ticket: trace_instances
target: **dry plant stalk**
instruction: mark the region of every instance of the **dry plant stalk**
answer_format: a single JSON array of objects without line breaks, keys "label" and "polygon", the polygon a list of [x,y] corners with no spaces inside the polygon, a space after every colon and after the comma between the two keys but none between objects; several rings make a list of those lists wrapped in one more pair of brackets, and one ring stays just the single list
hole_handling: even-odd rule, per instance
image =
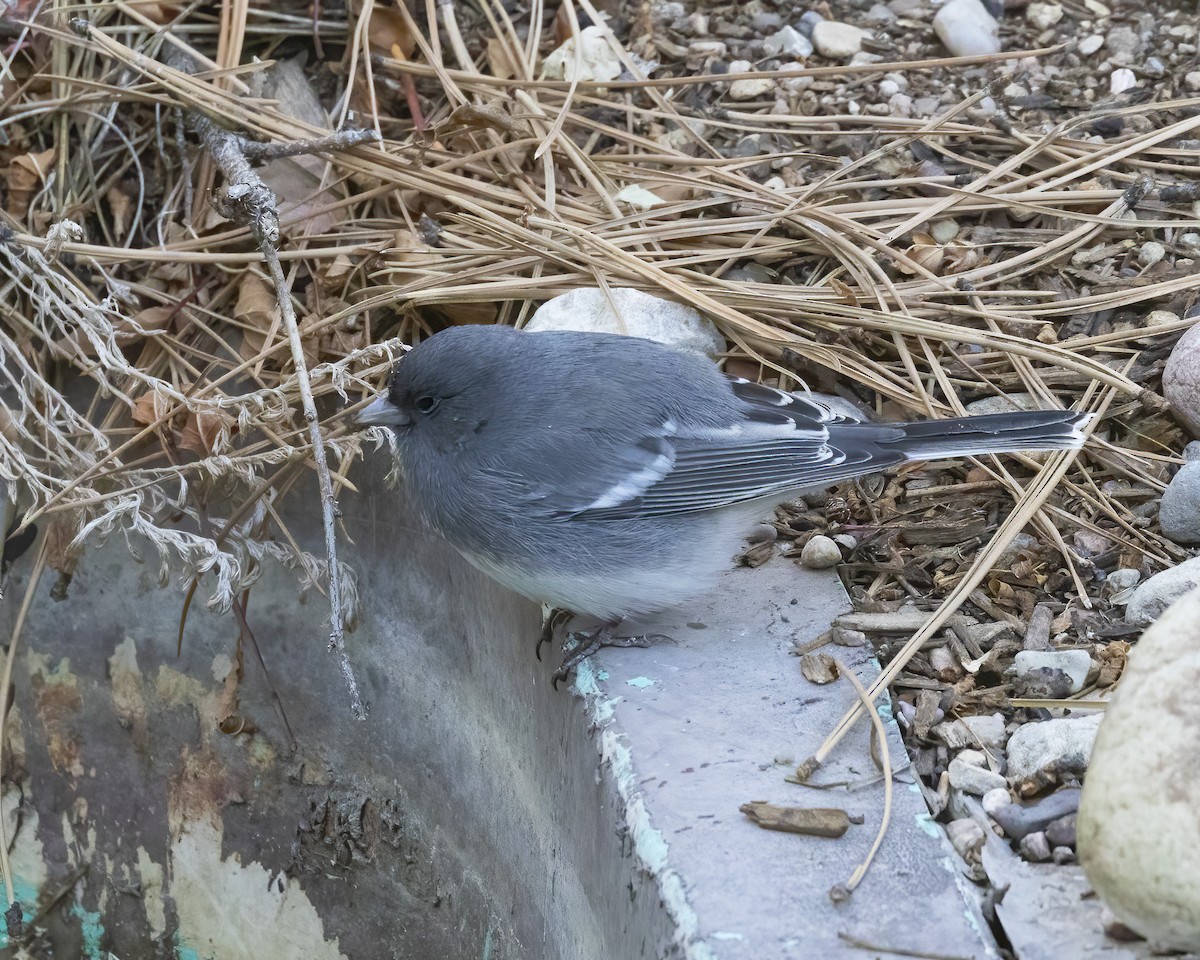
[{"label": "dry plant stalk", "polygon": [[[388,137],[329,153],[282,209],[277,263],[262,277],[261,227],[208,219],[206,164],[197,164],[184,118],[204,118],[213,139],[239,144],[331,146],[328,116],[300,119],[264,91],[278,38],[311,36],[310,13],[241,8],[218,42],[202,18],[185,11],[165,31],[147,11],[119,2],[97,8],[85,38],[35,23],[9,59],[17,74],[53,73],[54,83],[20,85],[13,108],[24,123],[8,169],[22,171],[21,207],[9,204],[0,256],[0,368],[5,372],[0,474],[27,518],[57,530],[50,565],[65,577],[85,546],[118,532],[159,552],[161,579],[211,585],[210,605],[227,611],[269,558],[297,567],[307,585],[328,580],[352,622],[357,604],[354,571],[299,549],[278,514],[300,466],[330,450],[340,467],[388,434],[347,435],[335,411],[318,423],[315,412],[373,392],[401,347],[450,322],[523,322],[534,302],[583,286],[628,286],[693,304],[716,321],[732,345],[728,363],[788,385],[845,388],[890,416],[957,414],[969,398],[1024,392],[1041,405],[1086,406],[1099,383],[1111,412],[1083,455],[1042,467],[1022,457],[987,468],[1014,505],[1004,530],[944,599],[938,623],[967,601],[1008,538],[1029,522],[1053,546],[1076,530],[1117,530],[1121,546],[1163,567],[1183,554],[1132,513],[1105,481],[1156,491],[1179,446],[1155,393],[1154,344],[1180,335],[1200,274],[1180,263],[1125,276],[1135,238],[1151,230],[1177,237],[1194,221],[1163,189],[1195,174],[1175,145],[1200,127],[1192,100],[1083,106],[1060,122],[1032,128],[976,110],[982,91],[931,119],[805,113],[792,93],[767,106],[723,100],[734,75],[640,76],[642,61],[607,35],[626,74],[614,81],[541,79],[541,21],[523,33],[497,0],[471,8],[429,2],[323,26],[322,43],[346,43],[343,107]],[[827,83],[852,76],[984,65],[1001,90],[1008,53],[994,57],[820,67],[789,75]],[[1080,132],[1089,122],[1136,117],[1141,123],[1120,139],[1101,141]],[[201,536],[195,502],[220,492],[232,506]],[[328,545],[341,476],[321,479]],[[597,12],[584,0],[567,7],[569,31]],[[69,196],[89,231],[59,223]],[[193,75],[167,66],[177,53],[208,71]],[[699,90],[717,106],[701,114],[686,96]],[[958,235],[939,243],[932,232],[953,217]],[[1082,324],[1111,310],[1122,323]],[[1084,581],[1064,554],[1078,592]]]}]

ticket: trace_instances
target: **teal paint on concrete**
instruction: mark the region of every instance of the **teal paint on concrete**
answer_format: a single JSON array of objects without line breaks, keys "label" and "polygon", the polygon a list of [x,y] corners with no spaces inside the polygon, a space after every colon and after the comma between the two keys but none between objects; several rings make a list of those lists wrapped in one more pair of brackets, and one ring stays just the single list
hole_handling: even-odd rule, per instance
[{"label": "teal paint on concrete", "polygon": [[82,955],[89,960],[103,960],[105,953],[101,948],[101,941],[104,935],[104,928],[99,911],[92,912],[85,910],[81,904],[77,902],[72,905],[71,914],[79,919],[81,924],[82,946]]}]

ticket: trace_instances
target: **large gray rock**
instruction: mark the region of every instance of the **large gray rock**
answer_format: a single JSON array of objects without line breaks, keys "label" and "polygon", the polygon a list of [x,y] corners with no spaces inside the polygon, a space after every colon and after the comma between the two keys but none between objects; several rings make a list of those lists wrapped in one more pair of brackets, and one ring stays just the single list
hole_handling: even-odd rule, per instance
[{"label": "large gray rock", "polygon": [[656,297],[631,288],[612,288],[606,292],[598,288],[580,288],[542,303],[524,328],[531,331],[572,330],[619,334],[655,340],[680,349],[692,350],[714,358],[726,349],[725,340],[713,323],[692,307]]},{"label": "large gray rock", "polygon": [[1195,694],[1200,682],[1200,593],[1197,589],[1178,601],[1144,634],[1134,650],[1101,726],[1084,788],[1077,825],[1079,854],[1091,883],[1120,920],[1159,947],[1177,950],[1200,950],[1200,867],[1194,853],[1200,846],[1200,819],[1195,810],[1200,791],[1200,767],[1196,762],[1196,745],[1200,740],[1200,702]]},{"label": "large gray rock", "polygon": [[1182,544],[1200,543],[1200,461],[1192,461],[1185,464],[1170,482],[1161,499],[1159,518],[1163,534],[1172,541]]},{"label": "large gray rock", "polygon": [[1185,561],[1172,568],[1154,575],[1138,586],[1128,604],[1125,619],[1129,624],[1147,625],[1153,622],[1175,601],[1200,585],[1200,556]]},{"label": "large gray rock", "polygon": [[1175,416],[1194,436],[1200,437],[1200,323],[1191,327],[1176,344],[1163,371],[1162,382],[1163,395],[1170,405]]}]

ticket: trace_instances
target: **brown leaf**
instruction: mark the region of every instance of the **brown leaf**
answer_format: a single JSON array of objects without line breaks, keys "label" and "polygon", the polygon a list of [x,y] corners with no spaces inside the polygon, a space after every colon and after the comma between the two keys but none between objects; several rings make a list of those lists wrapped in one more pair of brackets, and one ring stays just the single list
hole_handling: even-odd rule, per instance
[{"label": "brown leaf", "polygon": [[124,235],[128,229],[132,207],[132,202],[129,196],[114,184],[106,193],[105,197],[109,206],[114,232],[120,235]]},{"label": "brown leaf", "polygon": [[234,310],[234,319],[243,326],[243,335],[240,353],[243,359],[251,360],[260,355],[267,344],[279,330],[281,318],[274,288],[255,273],[247,273],[240,282],[238,298]]},{"label": "brown leaf", "polygon": [[141,395],[135,402],[131,415],[135,422],[148,426],[152,424],[163,422],[172,406],[170,399],[154,390],[149,390]]},{"label": "brown leaf", "polygon": [[847,306],[854,307],[858,307],[858,302],[851,288],[837,277],[830,278],[829,283],[831,287],[838,295]]},{"label": "brown leaf", "polygon": [[[408,27],[405,17],[396,9],[376,4],[373,8],[368,29],[369,44],[375,53],[401,59],[408,59],[416,48],[416,42]],[[397,52],[403,56],[397,57]]]},{"label": "brown leaf", "polygon": [[22,218],[27,214],[32,197],[44,185],[47,174],[56,161],[57,153],[55,147],[41,152],[28,153],[15,157],[8,164],[5,175],[8,191],[7,213],[18,219]]},{"label": "brown leaf", "polygon": [[487,39],[486,50],[486,57],[489,69],[492,75],[499,79],[511,79],[520,75],[521,69],[508,44],[495,37]]},{"label": "brown leaf", "polygon": [[188,450],[202,457],[209,456],[216,452],[216,446],[224,427],[233,425],[233,417],[218,410],[205,410],[199,412],[189,411],[186,421],[178,436],[177,445],[182,449]]}]

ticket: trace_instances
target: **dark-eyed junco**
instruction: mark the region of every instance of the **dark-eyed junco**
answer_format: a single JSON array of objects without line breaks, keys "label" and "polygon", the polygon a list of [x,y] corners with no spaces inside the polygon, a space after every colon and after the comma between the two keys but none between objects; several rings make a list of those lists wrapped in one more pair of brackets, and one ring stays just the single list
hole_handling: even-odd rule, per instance
[{"label": "dark-eyed junco", "polygon": [[835,412],[817,399],[726,376],[707,358],[639,338],[567,331],[521,332],[504,326],[452,327],[421,343],[395,366],[388,390],[357,415],[360,425],[383,424],[394,428],[410,501],[428,523],[480,570],[527,597],[611,624],[673,605],[701,592],[727,567],[748,530],[777,504],[806,491],[910,461],[1004,452],[1076,448],[1089,416],[1056,409],[907,423],[873,423]]}]

